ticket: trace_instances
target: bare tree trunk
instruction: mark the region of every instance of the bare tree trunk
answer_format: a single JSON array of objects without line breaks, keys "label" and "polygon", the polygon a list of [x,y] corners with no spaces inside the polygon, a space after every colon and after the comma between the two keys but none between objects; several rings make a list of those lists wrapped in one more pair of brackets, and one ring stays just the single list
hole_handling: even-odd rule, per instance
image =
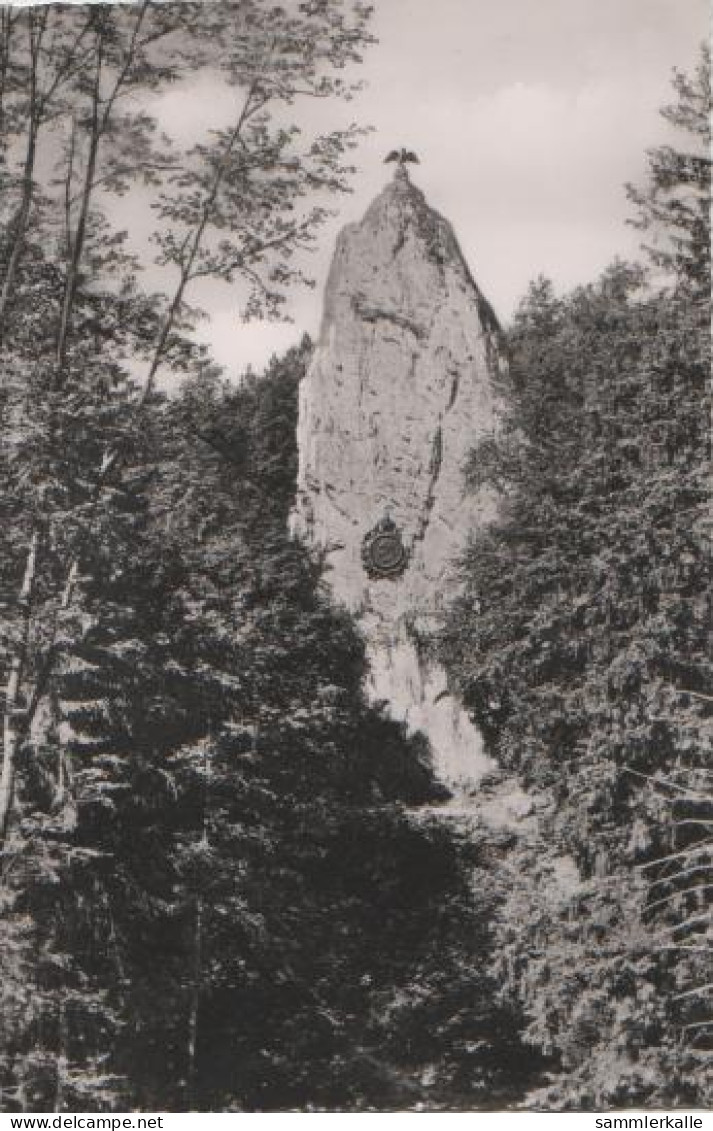
[{"label": "bare tree trunk", "polygon": [[40,123],[38,88],[38,64],[40,48],[47,23],[48,11],[46,8],[39,18],[30,10],[27,14],[28,23],[30,68],[29,113],[25,158],[22,177],[22,186],[20,203],[12,224],[13,233],[11,249],[0,296],[0,345],[2,341],[9,306],[24,247],[25,238],[35,189],[34,177],[38,135]]},{"label": "bare tree trunk", "polygon": [[165,359],[171,333],[182,306],[185,292],[192,278],[194,266],[203,243],[204,234],[210,220],[226,171],[228,161],[240,140],[245,122],[263,105],[259,98],[255,101],[256,87],[254,83],[248,91],[241,111],[217,166],[213,180],[202,206],[200,218],[193,232],[189,232],[183,244],[182,253],[185,257],[181,265],[179,280],[163,324],[141,395],[137,404],[137,413],[141,412],[153,393],[158,372]]},{"label": "bare tree trunk", "polygon": [[[23,253],[35,190],[34,179],[39,133],[52,111],[53,101],[58,92],[81,64],[79,50],[83,40],[96,18],[90,10],[65,52],[64,61],[59,63],[44,90],[40,89],[40,64],[43,42],[49,21],[52,17],[52,5],[41,10],[38,16],[31,8],[27,10],[29,45],[29,105],[26,149],[22,180],[21,199],[12,224],[12,241],[0,295],[0,347],[6,330],[8,313]],[[62,13],[56,19],[67,19],[66,14]],[[8,28],[6,42],[9,44],[10,33]],[[9,16],[5,27],[9,28]]]},{"label": "bare tree trunk", "polygon": [[22,731],[19,723],[21,682],[26,665],[29,645],[32,610],[32,600],[35,584],[39,546],[39,533],[35,529],[31,538],[18,603],[21,621],[20,636],[10,667],[5,693],[3,736],[2,767],[0,773],[0,845],[6,840],[9,818],[13,803],[17,753]]},{"label": "bare tree trunk", "polygon": [[[69,252],[56,350],[56,361],[59,368],[64,367],[71,315],[76,293],[77,280],[86,236],[86,229],[95,175],[100,136],[99,127],[99,104],[101,96],[101,80],[103,60],[103,48],[101,34],[97,38],[97,51],[95,73],[92,94],[91,125],[89,144],[77,229],[73,236],[68,228],[67,239]],[[71,196],[71,183],[72,167],[70,163],[67,174]],[[74,160],[74,135],[73,133],[70,158]]]},{"label": "bare tree trunk", "polygon": [[64,1110],[65,1091],[68,1063],[68,1027],[65,1001],[59,1001],[58,1035],[59,1046],[56,1064],[56,1081],[54,1111],[59,1112]]},{"label": "bare tree trunk", "polygon": [[4,6],[0,11],[0,147],[3,143],[5,123],[5,103],[8,80],[11,44],[14,28],[19,18],[19,14]]},{"label": "bare tree trunk", "polygon": [[[137,53],[139,33],[148,9],[148,0],[144,0],[138,12],[120,71],[108,96],[104,100],[102,94],[102,77],[104,62],[104,34],[101,28],[97,31],[95,72],[91,95],[90,128],[89,144],[76,229],[75,234],[71,233],[71,209],[66,206],[68,256],[67,269],[56,349],[56,361],[60,369],[64,366],[72,311],[75,299],[79,270],[84,252],[90,208],[96,185],[96,171],[100,142],[110,123],[115,103],[127,79]],[[71,182],[75,140],[73,134],[67,178]]]},{"label": "bare tree trunk", "polygon": [[189,1111],[195,1110],[196,1098],[198,1022],[202,986],[203,900],[200,895],[196,896],[193,940],[193,972],[188,1020],[187,1065],[186,1104]]}]

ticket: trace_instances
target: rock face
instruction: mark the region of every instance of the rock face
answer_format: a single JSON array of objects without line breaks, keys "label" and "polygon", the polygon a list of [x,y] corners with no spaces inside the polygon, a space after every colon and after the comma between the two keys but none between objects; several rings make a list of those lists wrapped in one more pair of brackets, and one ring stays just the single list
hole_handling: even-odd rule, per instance
[{"label": "rock face", "polygon": [[368,644],[371,698],[386,701],[391,715],[428,734],[438,775],[451,786],[473,786],[488,767],[478,733],[456,701],[447,694],[445,674],[430,657],[429,639],[457,585],[454,563],[469,538],[494,513],[492,496],[464,493],[463,465],[475,441],[497,428],[497,399],[493,380],[499,367],[497,323],[471,276],[450,225],[431,208],[400,166],[394,179],[375,200],[360,223],[348,226],[340,235],[326,289],[324,317],[319,343],[300,392],[298,493],[293,520],[294,533],[325,552],[333,595],[357,617]]}]

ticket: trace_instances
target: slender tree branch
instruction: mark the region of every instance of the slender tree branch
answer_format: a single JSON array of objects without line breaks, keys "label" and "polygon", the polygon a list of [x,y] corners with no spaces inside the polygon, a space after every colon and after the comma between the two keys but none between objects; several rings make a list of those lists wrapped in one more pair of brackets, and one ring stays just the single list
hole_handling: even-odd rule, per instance
[{"label": "slender tree branch", "polygon": [[697,856],[709,856],[713,855],[713,841],[698,843],[684,850],[635,866],[636,870],[644,871],[675,860],[682,859],[689,860]]},{"label": "slender tree branch", "polygon": [[693,895],[698,892],[713,891],[713,884],[702,884],[690,888],[678,889],[666,896],[649,903],[645,906],[644,911],[647,912],[681,898]]}]

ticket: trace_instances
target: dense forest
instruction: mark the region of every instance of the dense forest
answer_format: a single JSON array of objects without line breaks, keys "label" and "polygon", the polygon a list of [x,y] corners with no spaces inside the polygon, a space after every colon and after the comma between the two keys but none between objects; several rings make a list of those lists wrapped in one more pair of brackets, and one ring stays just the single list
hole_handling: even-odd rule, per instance
[{"label": "dense forest", "polygon": [[499,978],[526,1013],[525,1039],[558,1059],[536,1101],[547,1107],[601,1108],[646,1102],[664,1105],[711,1103],[713,1014],[711,1007],[711,830],[713,823],[710,500],[710,75],[707,51],[694,77],[675,76],[676,103],[663,112],[675,129],[678,147],[661,147],[649,155],[650,183],[642,190],[629,187],[636,222],[648,244],[650,268],[616,263],[593,284],[559,298],[545,279],[533,283],[509,331],[511,366],[506,382],[507,415],[503,436],[472,451],[469,481],[491,483],[502,493],[500,519],[471,548],[462,566],[464,589],[442,641],[453,679],[485,734],[500,766],[515,773],[536,798],[540,819],[530,843],[520,843],[506,862],[505,899],[498,913]]},{"label": "dense forest", "polygon": [[[0,787],[0,1111],[429,1111],[487,1108],[603,1109],[641,1104],[704,1106],[713,1100],[711,786],[710,528],[709,63],[675,79],[675,103],[664,111],[678,140],[649,154],[649,183],[628,191],[648,252],[645,266],[617,263],[592,284],[560,297],[546,280],[535,281],[507,332],[510,363],[500,390],[507,408],[501,435],[473,451],[467,480],[498,490],[501,515],[459,563],[464,587],[438,642],[453,688],[470,710],[501,770],[530,793],[536,818],[511,834],[441,816],[446,793],[431,773],[428,746],[366,700],[364,644],[346,614],[331,605],[322,567],[287,531],[297,470],[297,390],[313,349],[309,340],[230,385],[192,336],[202,280],[233,282],[245,316],[278,317],[337,194],[347,189],[356,126],[314,138],[300,131],[302,102],[350,98],[348,76],[370,44],[368,8],[329,0],[269,10],[263,0],[0,10],[0,476],[0,657],[4,727]],[[237,104],[235,123],[187,152],[160,132],[151,99],[218,57]],[[158,275],[111,221],[113,198],[137,190],[152,201]]]}]

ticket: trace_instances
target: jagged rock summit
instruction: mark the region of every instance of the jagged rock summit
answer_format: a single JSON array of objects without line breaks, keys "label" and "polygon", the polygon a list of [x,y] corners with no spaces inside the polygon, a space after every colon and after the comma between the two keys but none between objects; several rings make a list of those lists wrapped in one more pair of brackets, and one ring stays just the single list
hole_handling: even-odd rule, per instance
[{"label": "jagged rock summit", "polygon": [[438,774],[448,785],[469,788],[488,767],[478,735],[464,711],[447,693],[445,674],[433,659],[429,640],[458,584],[454,563],[467,542],[493,514],[494,499],[486,493],[465,493],[463,466],[476,440],[498,428],[496,377],[500,364],[498,323],[474,281],[449,223],[430,207],[399,162],[394,178],[372,203],[361,222],[347,226],[339,236],[326,289],[323,323],[317,349],[300,391],[298,492],[293,520],[293,532],[327,554],[327,577],[336,598],[356,616],[368,643],[371,697],[386,702],[392,715],[429,735]]}]

